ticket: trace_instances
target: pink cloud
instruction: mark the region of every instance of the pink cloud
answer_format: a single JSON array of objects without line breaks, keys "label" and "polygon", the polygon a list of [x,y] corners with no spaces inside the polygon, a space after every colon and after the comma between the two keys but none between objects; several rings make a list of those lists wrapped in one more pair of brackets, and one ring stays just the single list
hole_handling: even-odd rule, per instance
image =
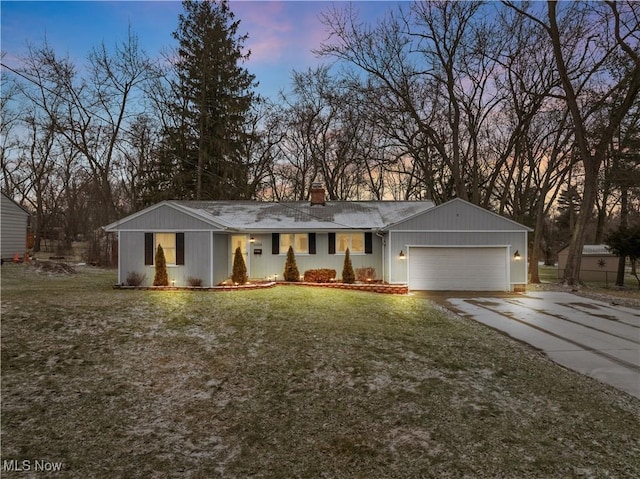
[{"label": "pink cloud", "polygon": [[277,1],[261,2],[253,1],[247,2],[237,1],[231,3],[231,8],[240,20],[240,31],[249,33],[249,38],[246,45],[251,51],[251,63],[255,65],[268,65],[278,63],[288,58],[294,61],[308,60],[313,58],[312,49],[317,48],[325,37],[324,29],[318,19],[318,13],[328,4],[323,2],[287,2]]}]

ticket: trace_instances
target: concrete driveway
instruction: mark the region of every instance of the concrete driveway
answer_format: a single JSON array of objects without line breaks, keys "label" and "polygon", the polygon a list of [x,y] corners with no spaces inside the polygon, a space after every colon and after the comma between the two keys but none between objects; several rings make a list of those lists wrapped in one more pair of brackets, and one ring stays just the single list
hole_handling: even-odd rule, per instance
[{"label": "concrete driveway", "polygon": [[468,317],[501,331],[542,351],[552,360],[566,367],[595,378],[640,398],[640,310],[614,305],[563,292],[532,292],[525,295],[495,296],[490,297],[478,292],[477,296],[449,297],[443,304],[458,314]]}]

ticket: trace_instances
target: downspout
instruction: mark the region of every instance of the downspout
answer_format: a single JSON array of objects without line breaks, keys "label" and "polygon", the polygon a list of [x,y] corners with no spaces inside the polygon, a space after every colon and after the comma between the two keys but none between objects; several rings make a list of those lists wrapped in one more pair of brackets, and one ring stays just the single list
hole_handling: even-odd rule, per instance
[{"label": "downspout", "polygon": [[386,242],[384,234],[385,233],[381,230],[376,230],[375,232],[376,236],[380,237],[381,238],[382,248],[382,279],[384,282],[385,276],[385,252]]}]

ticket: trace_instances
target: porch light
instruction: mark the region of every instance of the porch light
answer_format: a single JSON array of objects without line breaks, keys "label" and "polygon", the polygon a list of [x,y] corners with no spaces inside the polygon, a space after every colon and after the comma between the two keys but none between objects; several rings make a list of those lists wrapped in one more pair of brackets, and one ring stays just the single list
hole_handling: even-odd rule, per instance
[{"label": "porch light", "polygon": [[405,255],[402,249],[399,254],[399,259],[403,260],[405,259]]},{"label": "porch light", "polygon": [[518,250],[516,250],[514,254],[514,259],[516,260],[520,260],[521,258],[520,254]]},{"label": "porch light", "polygon": [[255,239],[252,235],[249,240],[250,243],[254,243],[255,241]]}]

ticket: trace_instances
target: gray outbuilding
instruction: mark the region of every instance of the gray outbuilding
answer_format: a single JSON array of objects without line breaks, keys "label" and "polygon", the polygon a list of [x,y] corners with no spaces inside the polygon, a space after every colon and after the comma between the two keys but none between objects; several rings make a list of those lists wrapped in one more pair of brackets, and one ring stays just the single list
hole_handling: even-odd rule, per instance
[{"label": "gray outbuilding", "polygon": [[0,198],[0,250],[1,248],[0,256],[3,261],[12,260],[17,254],[21,259],[27,250],[27,230],[29,213],[5,194],[1,191]]}]

